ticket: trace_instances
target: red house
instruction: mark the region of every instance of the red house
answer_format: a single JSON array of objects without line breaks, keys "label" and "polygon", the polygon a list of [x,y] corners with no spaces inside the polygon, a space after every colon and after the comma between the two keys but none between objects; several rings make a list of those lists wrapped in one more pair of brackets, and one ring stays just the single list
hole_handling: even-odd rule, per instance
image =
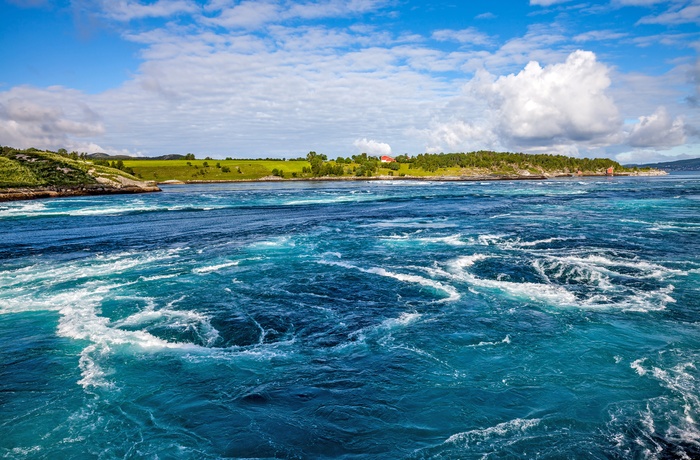
[{"label": "red house", "polygon": [[385,155],[386,156],[381,156],[380,161],[383,163],[389,163],[397,161],[393,158]]}]

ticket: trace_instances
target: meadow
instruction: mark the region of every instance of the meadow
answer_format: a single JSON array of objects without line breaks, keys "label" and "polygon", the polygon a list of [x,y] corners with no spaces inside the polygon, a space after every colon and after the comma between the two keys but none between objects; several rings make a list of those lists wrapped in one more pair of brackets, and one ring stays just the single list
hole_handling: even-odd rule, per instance
[{"label": "meadow", "polygon": [[[286,179],[302,179],[315,177],[310,171],[311,166],[310,162],[301,160],[251,160],[245,159],[223,160],[197,160],[123,160],[124,167],[129,168],[141,179],[162,182],[170,180],[176,180],[184,182],[199,181],[220,181],[257,180],[267,177],[276,176]],[[441,168],[436,171],[428,171],[417,168],[410,169],[410,164],[404,163],[399,165],[399,169],[395,171],[380,167],[376,169],[374,176],[403,176],[426,177],[472,175],[487,175],[489,171],[466,170],[458,167]],[[344,168],[344,175],[335,177],[356,177],[355,170],[360,167],[360,163],[345,163]],[[328,162],[334,166],[334,161]]]}]

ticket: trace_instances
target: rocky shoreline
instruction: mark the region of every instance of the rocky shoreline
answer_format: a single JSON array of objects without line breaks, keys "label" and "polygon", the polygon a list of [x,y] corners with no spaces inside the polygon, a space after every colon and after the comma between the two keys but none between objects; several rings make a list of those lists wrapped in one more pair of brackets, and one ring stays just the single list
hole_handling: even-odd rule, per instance
[{"label": "rocky shoreline", "polygon": [[36,199],[79,196],[118,194],[127,194],[157,192],[161,190],[156,184],[142,183],[142,185],[126,185],[119,187],[103,184],[95,184],[76,186],[55,186],[33,187],[10,188],[0,189],[0,201],[10,201]]}]

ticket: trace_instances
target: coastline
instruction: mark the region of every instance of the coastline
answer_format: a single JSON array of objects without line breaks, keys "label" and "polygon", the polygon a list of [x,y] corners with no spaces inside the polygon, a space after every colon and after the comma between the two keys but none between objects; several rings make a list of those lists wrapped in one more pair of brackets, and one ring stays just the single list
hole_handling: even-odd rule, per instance
[{"label": "coastline", "polygon": [[[192,180],[188,181],[170,180],[156,182],[140,182],[122,179],[120,184],[116,181],[101,180],[99,184],[92,184],[77,186],[60,186],[20,187],[0,189],[0,202],[37,199],[80,196],[119,194],[132,194],[158,192],[162,190],[157,185],[178,185],[201,184],[234,183],[308,182],[353,182],[376,181],[412,181],[435,182],[463,182],[544,180],[570,178],[607,177],[603,174],[585,174],[581,176],[574,176],[570,174],[563,173],[548,175],[490,175],[468,176],[373,176],[367,177],[363,176],[335,177],[330,176],[303,178],[282,178],[275,176],[267,176],[256,179],[218,180]],[[639,173],[619,173],[614,176],[621,177],[646,177],[668,175],[664,170]]]},{"label": "coastline", "polygon": [[131,185],[120,187],[116,187],[100,184],[88,184],[90,185],[72,186],[53,186],[31,187],[21,187],[0,189],[0,202],[37,199],[80,196],[119,194],[132,194],[158,192],[162,190],[156,185],[145,184],[141,185]]},{"label": "coastline", "polygon": [[664,171],[660,171],[632,173],[620,173],[610,176],[603,174],[585,174],[580,176],[564,173],[528,175],[489,175],[467,176],[389,176],[385,175],[379,176],[345,176],[341,177],[333,176],[298,178],[281,178],[277,176],[267,176],[256,179],[208,180],[189,180],[185,181],[175,180],[158,181],[158,185],[180,185],[197,184],[276,182],[323,182],[374,181],[399,181],[456,182],[495,181],[512,181],[545,180],[567,178],[614,177],[652,177],[669,175]]}]

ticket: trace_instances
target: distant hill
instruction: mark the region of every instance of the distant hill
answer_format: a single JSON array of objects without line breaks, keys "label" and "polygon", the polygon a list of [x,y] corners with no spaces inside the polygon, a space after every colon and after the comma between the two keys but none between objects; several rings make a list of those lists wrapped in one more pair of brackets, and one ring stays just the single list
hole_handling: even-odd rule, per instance
[{"label": "distant hill", "polygon": [[185,155],[177,154],[162,155],[155,157],[137,157],[126,155],[110,155],[106,153],[93,153],[87,155],[87,159],[115,160],[180,160],[185,159]]},{"label": "distant hill", "polygon": [[633,165],[626,165],[626,167],[648,167],[665,170],[666,171],[700,171],[700,158],[693,158],[695,159],[690,159],[655,163],[651,164]]}]

